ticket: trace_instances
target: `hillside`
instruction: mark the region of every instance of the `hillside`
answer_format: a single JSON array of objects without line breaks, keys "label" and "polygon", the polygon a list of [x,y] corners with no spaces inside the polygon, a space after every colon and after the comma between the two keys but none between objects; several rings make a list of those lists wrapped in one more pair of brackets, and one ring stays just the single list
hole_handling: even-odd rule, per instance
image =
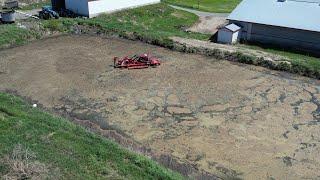
[{"label": "hillside", "polygon": [[142,156],[133,153],[120,147],[116,144],[91,133],[80,127],[62,118],[51,115],[41,111],[37,108],[32,108],[32,106],[19,98],[8,94],[0,93],[0,157],[1,161],[0,166],[0,177],[12,179],[26,179],[30,178],[51,179],[61,178],[66,179],[145,179],[182,179],[181,176],[166,169],[160,166],[156,163]]}]

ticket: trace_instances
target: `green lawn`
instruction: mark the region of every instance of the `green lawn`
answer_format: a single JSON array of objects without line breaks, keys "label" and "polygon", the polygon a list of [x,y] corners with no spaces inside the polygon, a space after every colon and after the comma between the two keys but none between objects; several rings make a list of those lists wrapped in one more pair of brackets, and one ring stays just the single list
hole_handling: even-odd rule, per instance
[{"label": "green lawn", "polygon": [[[8,94],[0,93],[0,177],[5,178],[16,177],[12,179],[29,179],[37,177],[43,177],[39,179],[140,179],[183,179],[180,175],[164,168],[147,158],[129,151],[120,147],[116,144],[99,136],[93,134],[65,119],[48,114],[37,108],[33,107],[19,98]],[[23,171],[27,173],[24,176]]]},{"label": "green lawn", "polygon": [[200,39],[204,40],[209,39],[209,35],[206,35],[198,33],[194,33],[186,32],[185,29],[193,25],[198,21],[198,17],[194,14],[172,8],[167,5],[163,3],[158,4],[146,6],[114,13],[112,14],[105,14],[95,18],[89,19],[72,19],[50,20],[49,25],[53,21],[59,21],[66,25],[75,24],[86,25],[91,27],[95,27],[103,31],[108,32],[115,32],[118,34],[125,36],[131,36],[133,35],[140,38],[149,40],[163,41],[168,40],[168,38],[172,36],[176,36],[190,38]]},{"label": "green lawn", "polygon": [[219,13],[229,13],[242,1],[240,0],[162,0],[165,2],[171,4],[189,8],[197,9],[203,11]]},{"label": "green lawn", "polygon": [[[206,35],[198,33],[192,33],[186,32],[183,30],[197,22],[198,17],[194,14],[174,9],[163,3],[160,4],[147,6],[139,8],[123,11],[111,14],[105,14],[95,18],[89,19],[77,18],[73,19],[69,18],[61,18],[57,20],[53,19],[53,20],[42,21],[41,30],[58,31],[66,33],[72,31],[74,25],[84,25],[90,28],[95,28],[103,33],[113,33],[128,38],[132,38],[142,40],[156,44],[164,44],[169,43],[169,36],[175,36],[199,39],[204,40],[209,39],[209,35]],[[30,39],[41,38],[41,33],[37,31],[23,29],[18,27],[14,24],[10,24],[8,25],[0,25],[0,48],[15,45],[21,45]]]}]

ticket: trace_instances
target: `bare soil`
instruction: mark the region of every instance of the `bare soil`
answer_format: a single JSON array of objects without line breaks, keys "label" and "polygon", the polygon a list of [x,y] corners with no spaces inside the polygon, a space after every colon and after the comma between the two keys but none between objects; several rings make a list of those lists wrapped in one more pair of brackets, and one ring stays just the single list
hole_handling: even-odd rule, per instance
[{"label": "bare soil", "polygon": [[[263,179],[271,178],[282,179],[320,179],[320,81],[313,80],[284,73],[275,72],[259,67],[236,64],[226,61],[220,61],[203,56],[184,54],[138,42],[116,39],[104,39],[99,37],[79,36],[62,36],[39,41],[23,46],[0,51],[0,91],[10,90],[31,98],[47,108],[66,113],[79,120],[85,120],[102,129],[113,129],[135,142],[149,148],[160,156],[170,156],[180,162],[191,164],[196,168],[226,178]],[[113,57],[144,52],[151,52],[162,60],[163,64],[156,69],[128,70],[112,69]]]}]

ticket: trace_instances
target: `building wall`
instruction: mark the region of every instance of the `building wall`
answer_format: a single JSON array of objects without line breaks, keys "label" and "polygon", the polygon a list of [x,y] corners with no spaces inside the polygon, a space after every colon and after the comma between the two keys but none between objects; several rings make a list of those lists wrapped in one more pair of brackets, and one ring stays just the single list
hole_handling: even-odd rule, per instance
[{"label": "building wall", "polygon": [[74,12],[75,13],[76,13],[83,16],[89,16],[88,1],[89,0],[65,0],[66,9],[68,9]]},{"label": "building wall", "polygon": [[233,33],[230,31],[222,28],[222,30],[221,28],[218,32],[218,42],[221,43],[231,44],[232,43]]},{"label": "building wall", "polygon": [[145,5],[151,4],[160,3],[160,0],[99,0],[95,1],[90,1],[89,4],[89,17],[93,17],[98,15],[102,13],[108,13],[123,9],[132,8]]},{"label": "building wall", "polygon": [[232,43],[237,43],[239,38],[239,31],[235,32],[232,34]]},{"label": "building wall", "polygon": [[320,32],[314,32],[287,28],[272,26],[258,24],[242,22],[238,22],[232,21],[234,23],[242,27],[241,32],[241,40],[251,42],[255,42],[274,45],[280,46],[286,48],[292,48],[301,50],[306,51],[315,52],[320,50]]}]

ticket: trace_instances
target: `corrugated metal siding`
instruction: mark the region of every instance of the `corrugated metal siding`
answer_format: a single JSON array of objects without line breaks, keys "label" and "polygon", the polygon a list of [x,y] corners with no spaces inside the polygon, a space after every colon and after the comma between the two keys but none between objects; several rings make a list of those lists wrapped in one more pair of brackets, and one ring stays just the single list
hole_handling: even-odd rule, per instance
[{"label": "corrugated metal siding", "polygon": [[243,28],[241,31],[241,39],[247,41],[252,42],[256,42],[266,44],[271,44],[287,48],[291,48],[311,52],[316,54],[320,54],[320,33],[316,32],[307,31],[287,28],[257,24],[252,24],[251,34],[249,34],[249,27],[251,23],[232,21],[239,25]]},{"label": "corrugated metal siding", "polygon": [[231,44],[232,43],[232,39],[233,33],[231,31],[223,29],[220,29],[218,32],[218,42],[221,43]]},{"label": "corrugated metal siding", "polygon": [[293,29],[287,28],[278,27],[262,25],[258,24],[253,24],[252,27],[252,33],[251,31],[252,36],[255,35],[265,36],[272,37],[280,39],[284,39],[293,41],[309,43],[320,43],[320,33]]},{"label": "corrugated metal siding", "polygon": [[65,0],[65,2],[66,8],[80,15],[87,16],[89,16],[88,1],[86,0]]},{"label": "corrugated metal siding", "polygon": [[298,29],[320,32],[320,8],[319,3],[315,3],[305,2],[304,0],[296,1],[288,0],[284,2],[279,2],[276,0],[243,0],[231,14],[229,15],[228,19],[231,20],[247,22],[276,26]]}]

